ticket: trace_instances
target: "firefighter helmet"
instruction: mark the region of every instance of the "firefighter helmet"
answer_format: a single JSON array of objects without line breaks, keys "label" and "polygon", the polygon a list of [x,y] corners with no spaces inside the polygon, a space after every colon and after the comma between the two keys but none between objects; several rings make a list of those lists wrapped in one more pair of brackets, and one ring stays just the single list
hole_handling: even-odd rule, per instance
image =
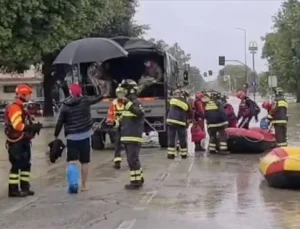
[{"label": "firefighter helmet", "polygon": [[32,94],[33,91],[31,86],[27,84],[19,84],[16,88],[16,90],[15,91],[17,96],[20,96],[25,97]]}]

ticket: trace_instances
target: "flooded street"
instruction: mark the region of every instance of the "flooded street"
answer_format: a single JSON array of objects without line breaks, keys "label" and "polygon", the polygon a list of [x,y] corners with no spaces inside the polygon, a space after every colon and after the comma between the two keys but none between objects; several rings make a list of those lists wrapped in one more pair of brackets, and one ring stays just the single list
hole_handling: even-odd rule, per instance
[{"label": "flooded street", "polygon": [[[158,148],[142,148],[141,159],[145,176],[145,184],[142,190],[136,191],[124,191],[124,184],[128,182],[129,176],[125,159],[121,169],[117,171],[112,168],[113,151],[94,151],[92,160],[88,191],[77,195],[69,195],[66,189],[64,159],[54,165],[50,165],[46,157],[47,143],[52,140],[53,129],[44,129],[41,135],[33,141],[33,157],[32,166],[34,177],[33,187],[36,192],[36,196],[23,199],[10,199],[6,198],[7,177],[9,166],[3,140],[0,161],[0,180],[2,184],[0,203],[0,228],[15,229],[30,229],[34,228],[53,229],[63,228],[78,229],[181,229],[185,228],[194,229],[204,228],[217,229],[287,229],[300,228],[300,192],[274,189],[267,186],[258,170],[259,155],[237,155],[223,156],[217,155],[194,157],[193,146],[189,147],[190,158],[183,160],[178,157],[175,161],[166,159],[166,151]],[[288,137],[290,146],[299,146],[300,124],[300,105],[290,104]],[[262,109],[261,118],[267,114]],[[230,100],[236,104],[236,99]],[[254,121],[253,125],[260,125]]]}]

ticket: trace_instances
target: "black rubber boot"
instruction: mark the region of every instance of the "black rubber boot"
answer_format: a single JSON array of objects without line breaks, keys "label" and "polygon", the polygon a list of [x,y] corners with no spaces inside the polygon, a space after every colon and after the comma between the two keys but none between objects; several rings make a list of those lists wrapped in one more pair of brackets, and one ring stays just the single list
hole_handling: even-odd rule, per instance
[{"label": "black rubber boot", "polygon": [[217,152],[215,151],[209,151],[209,154],[217,154]]},{"label": "black rubber boot", "polygon": [[144,183],[144,177],[142,177],[141,180],[140,184],[143,185]]},{"label": "black rubber boot", "polygon": [[175,155],[169,154],[167,156],[168,159],[175,159]]},{"label": "black rubber boot", "polygon": [[218,154],[223,155],[229,155],[231,153],[228,151],[219,151]]},{"label": "black rubber boot", "polygon": [[8,190],[8,196],[11,197],[25,197],[27,196],[26,193],[23,192],[18,189],[18,185],[9,185]]},{"label": "black rubber boot", "polygon": [[187,159],[187,155],[181,155],[182,160],[183,159]]},{"label": "black rubber boot", "polygon": [[29,189],[27,190],[22,190],[23,194],[24,193],[28,196],[32,196],[36,193],[35,192]]},{"label": "black rubber boot", "polygon": [[120,169],[121,167],[121,163],[119,162],[115,162],[114,165],[115,170],[116,169]]},{"label": "black rubber boot", "polygon": [[141,188],[142,186],[141,182],[140,181],[136,181],[134,182],[130,182],[130,183],[125,185],[125,189],[130,190],[136,190]]}]

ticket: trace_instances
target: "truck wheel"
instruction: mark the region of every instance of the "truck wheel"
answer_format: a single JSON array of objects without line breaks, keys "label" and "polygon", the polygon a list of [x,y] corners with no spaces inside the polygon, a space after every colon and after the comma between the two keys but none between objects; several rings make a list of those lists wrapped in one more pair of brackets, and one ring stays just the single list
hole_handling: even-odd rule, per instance
[{"label": "truck wheel", "polygon": [[159,132],[158,134],[159,142],[161,148],[167,148],[168,146],[168,136],[167,131],[163,132]]},{"label": "truck wheel", "polygon": [[92,149],[95,150],[103,150],[105,147],[105,142],[103,140],[102,134],[100,133],[94,133],[92,136]]}]

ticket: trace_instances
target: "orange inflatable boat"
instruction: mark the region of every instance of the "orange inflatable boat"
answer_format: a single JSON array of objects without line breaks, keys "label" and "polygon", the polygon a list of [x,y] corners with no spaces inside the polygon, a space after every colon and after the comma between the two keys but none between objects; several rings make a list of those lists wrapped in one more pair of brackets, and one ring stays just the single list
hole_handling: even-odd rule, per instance
[{"label": "orange inflatable boat", "polygon": [[275,148],[271,150],[268,154],[260,159],[259,169],[262,174],[268,182],[269,186],[277,188],[292,189],[300,189],[300,147],[281,147],[279,148]]}]

